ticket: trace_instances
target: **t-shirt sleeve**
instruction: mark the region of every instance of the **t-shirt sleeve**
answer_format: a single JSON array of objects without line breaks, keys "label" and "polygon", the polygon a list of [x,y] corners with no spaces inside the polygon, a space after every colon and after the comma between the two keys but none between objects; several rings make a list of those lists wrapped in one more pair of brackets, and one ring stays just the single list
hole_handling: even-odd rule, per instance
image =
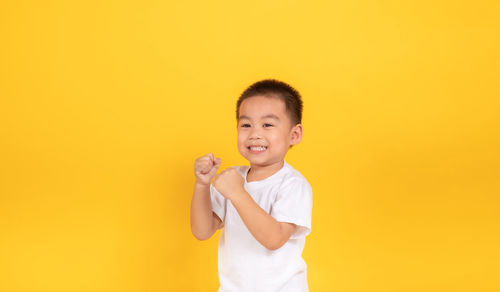
[{"label": "t-shirt sleeve", "polygon": [[279,190],[275,201],[272,206],[270,215],[280,222],[287,222],[296,224],[298,229],[291,235],[290,239],[294,239],[304,237],[310,233],[311,229],[312,199],[312,189],[308,182],[304,179],[294,178],[283,183]]},{"label": "t-shirt sleeve", "polygon": [[210,186],[210,195],[211,199],[212,207],[213,210],[216,214],[223,222],[225,221],[226,205],[226,198],[221,195],[215,188],[211,183]]}]

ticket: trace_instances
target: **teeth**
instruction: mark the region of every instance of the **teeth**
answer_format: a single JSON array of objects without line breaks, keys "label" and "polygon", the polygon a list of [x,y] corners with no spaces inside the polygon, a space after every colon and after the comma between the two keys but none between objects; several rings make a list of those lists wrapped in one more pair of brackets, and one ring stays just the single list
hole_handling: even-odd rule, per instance
[{"label": "teeth", "polygon": [[250,147],[251,150],[258,151],[262,151],[266,149],[268,147],[260,146],[258,147]]}]

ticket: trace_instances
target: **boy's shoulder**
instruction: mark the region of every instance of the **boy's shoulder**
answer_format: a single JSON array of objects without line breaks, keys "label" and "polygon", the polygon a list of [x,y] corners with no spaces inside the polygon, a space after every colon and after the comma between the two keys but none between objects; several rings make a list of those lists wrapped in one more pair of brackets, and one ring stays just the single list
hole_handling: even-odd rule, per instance
[{"label": "boy's shoulder", "polygon": [[284,183],[294,185],[298,187],[302,185],[303,186],[305,186],[310,189],[312,188],[306,178],[302,175],[302,173],[288,164],[286,164],[288,167],[288,171],[285,178],[284,179]]}]

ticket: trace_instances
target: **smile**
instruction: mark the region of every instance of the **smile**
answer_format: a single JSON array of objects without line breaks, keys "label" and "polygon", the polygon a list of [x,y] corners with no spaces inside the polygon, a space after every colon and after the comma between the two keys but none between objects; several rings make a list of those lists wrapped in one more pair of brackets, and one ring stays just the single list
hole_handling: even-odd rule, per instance
[{"label": "smile", "polygon": [[252,152],[259,153],[265,151],[267,148],[267,146],[249,146],[248,149]]}]

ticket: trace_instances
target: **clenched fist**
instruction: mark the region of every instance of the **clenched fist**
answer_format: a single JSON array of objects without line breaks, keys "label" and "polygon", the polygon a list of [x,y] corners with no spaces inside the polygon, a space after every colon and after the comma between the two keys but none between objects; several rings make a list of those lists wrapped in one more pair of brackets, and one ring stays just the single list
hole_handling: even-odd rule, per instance
[{"label": "clenched fist", "polygon": [[195,172],[196,179],[196,183],[208,186],[215,175],[221,163],[221,158],[215,158],[213,154],[209,153],[197,159],[196,159],[194,168]]},{"label": "clenched fist", "polygon": [[241,194],[245,192],[244,185],[244,179],[240,173],[234,168],[228,168],[216,175],[213,181],[213,185],[218,192],[226,198],[230,200]]}]

